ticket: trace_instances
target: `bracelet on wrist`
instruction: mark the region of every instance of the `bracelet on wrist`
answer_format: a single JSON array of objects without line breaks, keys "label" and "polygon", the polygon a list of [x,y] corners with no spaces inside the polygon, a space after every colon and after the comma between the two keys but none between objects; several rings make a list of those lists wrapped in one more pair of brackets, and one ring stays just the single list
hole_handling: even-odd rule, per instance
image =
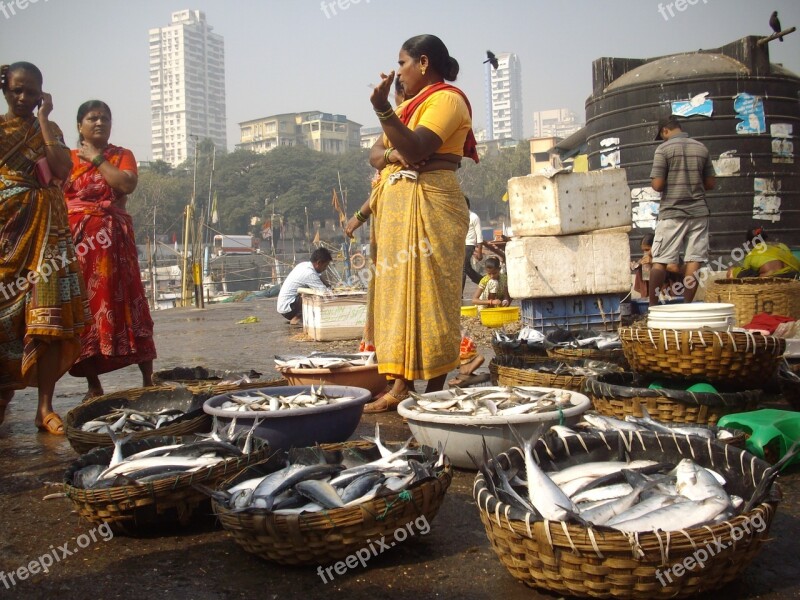
[{"label": "bracelet on wrist", "polygon": [[390,156],[394,149],[390,147],[385,150],[384,155],[384,160],[386,164],[390,164],[392,161],[390,160]]},{"label": "bracelet on wrist", "polygon": [[98,167],[106,160],[104,156],[101,154],[92,159],[91,162],[93,166]]},{"label": "bracelet on wrist", "polygon": [[354,214],[355,218],[361,223],[365,223],[368,219],[359,209]]},{"label": "bracelet on wrist", "polygon": [[62,144],[60,142],[56,141],[45,141],[44,144],[47,148],[48,146],[55,147],[62,146]]}]

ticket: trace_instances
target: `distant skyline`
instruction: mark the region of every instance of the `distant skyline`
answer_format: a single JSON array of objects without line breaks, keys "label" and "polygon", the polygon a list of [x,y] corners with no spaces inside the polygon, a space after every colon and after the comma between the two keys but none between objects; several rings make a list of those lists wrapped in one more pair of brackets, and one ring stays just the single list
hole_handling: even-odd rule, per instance
[{"label": "distant skyline", "polygon": [[[114,118],[111,142],[130,148],[139,160],[151,160],[148,58],[148,29],[168,25],[172,12],[187,9],[203,10],[214,32],[225,37],[228,151],[239,141],[239,122],[276,114],[316,110],[341,114],[367,128],[379,124],[369,104],[370,85],[379,81],[379,75],[396,67],[398,49],[407,38],[424,32],[439,35],[462,66],[456,83],[471,98],[475,130],[485,128],[484,61],[486,51],[518,54],[522,68],[524,136],[533,135],[533,112],[567,107],[584,119],[584,104],[592,90],[592,61],[603,56],[645,58],[720,46],[749,35],[770,35],[770,12],[777,10],[783,27],[800,26],[800,1],[776,0],[768,4],[744,0],[687,0],[683,3],[643,0],[544,2],[537,0],[443,0],[437,1],[408,0],[400,5],[383,0],[217,0],[153,0],[89,2],[82,0],[8,0],[0,11],[0,64],[26,59],[43,69],[46,90],[54,95],[53,120],[63,128],[69,146],[76,145],[75,113],[82,102],[95,97],[110,103]],[[800,33],[796,32],[770,44],[771,60],[800,75]]]}]

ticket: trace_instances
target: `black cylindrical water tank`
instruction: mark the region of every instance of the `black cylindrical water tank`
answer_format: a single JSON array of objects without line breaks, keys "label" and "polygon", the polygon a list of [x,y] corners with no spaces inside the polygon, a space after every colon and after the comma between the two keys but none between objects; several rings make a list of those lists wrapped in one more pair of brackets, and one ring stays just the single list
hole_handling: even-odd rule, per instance
[{"label": "black cylindrical water tank", "polygon": [[[680,120],[684,131],[707,146],[712,159],[717,160],[723,152],[739,159],[739,173],[731,176],[718,176],[716,188],[706,194],[711,214],[711,257],[730,261],[731,249],[743,245],[745,231],[752,226],[762,225],[771,237],[792,246],[800,246],[800,168],[793,150],[789,157],[774,154],[771,126],[778,124],[791,126],[791,137],[784,139],[796,147],[800,125],[800,78],[779,66],[770,64],[767,45],[757,46],[758,38],[751,36],[717,49],[650,59],[599,58],[594,64],[594,94],[586,101],[586,122],[590,170],[602,168],[601,157],[614,149],[607,140],[619,138],[619,166],[626,170],[628,182],[632,190],[649,187],[653,154],[660,142],[655,140],[658,119],[671,114],[673,102],[687,100],[705,92],[713,103],[713,116],[694,116]],[[758,134],[737,134],[734,97],[744,93],[760,97],[765,114],[766,132]],[[778,220],[754,219],[754,201],[762,181],[775,189],[774,195],[781,199]],[[640,255],[639,242],[648,229],[634,229],[630,235],[632,255]]]}]

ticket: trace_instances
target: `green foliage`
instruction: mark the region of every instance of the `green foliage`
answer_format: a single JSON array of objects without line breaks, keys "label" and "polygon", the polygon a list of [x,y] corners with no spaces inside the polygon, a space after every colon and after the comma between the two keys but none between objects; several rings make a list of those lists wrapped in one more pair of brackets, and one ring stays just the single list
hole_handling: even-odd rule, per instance
[{"label": "green foliage", "polygon": [[348,212],[352,213],[369,195],[371,178],[374,172],[367,162],[368,150],[359,150],[340,155],[323,154],[303,146],[278,148],[265,154],[239,150],[226,154],[217,153],[213,161],[213,185],[209,195],[213,148],[204,141],[198,145],[197,169],[195,178],[194,157],[175,169],[166,169],[158,163],[140,172],[138,188],[128,200],[128,210],[133,215],[138,243],[153,237],[153,214],[155,210],[155,232],[171,241],[173,232],[181,239],[183,212],[195,189],[196,215],[206,214],[216,192],[219,223],[210,225],[214,230],[228,234],[254,233],[258,228],[250,226],[252,217],[266,221],[273,213],[282,216],[287,224],[305,228],[307,209],[309,221],[337,219],[330,202],[334,187],[342,200],[339,190],[339,177],[347,202]]}]

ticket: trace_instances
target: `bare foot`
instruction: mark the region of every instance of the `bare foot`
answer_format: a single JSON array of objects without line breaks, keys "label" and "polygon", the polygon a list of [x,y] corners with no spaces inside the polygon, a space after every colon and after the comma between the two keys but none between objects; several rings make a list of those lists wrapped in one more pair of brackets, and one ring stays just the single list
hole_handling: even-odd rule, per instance
[{"label": "bare foot", "polygon": [[82,402],[84,402],[97,397],[104,395],[104,392],[102,388],[89,388],[87,392],[82,399]]},{"label": "bare foot", "polygon": [[301,323],[301,317],[297,316],[295,316],[289,321],[290,325],[297,325]]},{"label": "bare foot", "polygon": [[14,392],[10,390],[0,392],[0,425],[4,422],[5,415],[5,411],[7,406],[13,398]]},{"label": "bare foot", "polygon": [[459,373],[462,375],[470,375],[476,370],[483,364],[485,359],[482,355],[478,354],[469,362],[460,366],[459,369]]}]

